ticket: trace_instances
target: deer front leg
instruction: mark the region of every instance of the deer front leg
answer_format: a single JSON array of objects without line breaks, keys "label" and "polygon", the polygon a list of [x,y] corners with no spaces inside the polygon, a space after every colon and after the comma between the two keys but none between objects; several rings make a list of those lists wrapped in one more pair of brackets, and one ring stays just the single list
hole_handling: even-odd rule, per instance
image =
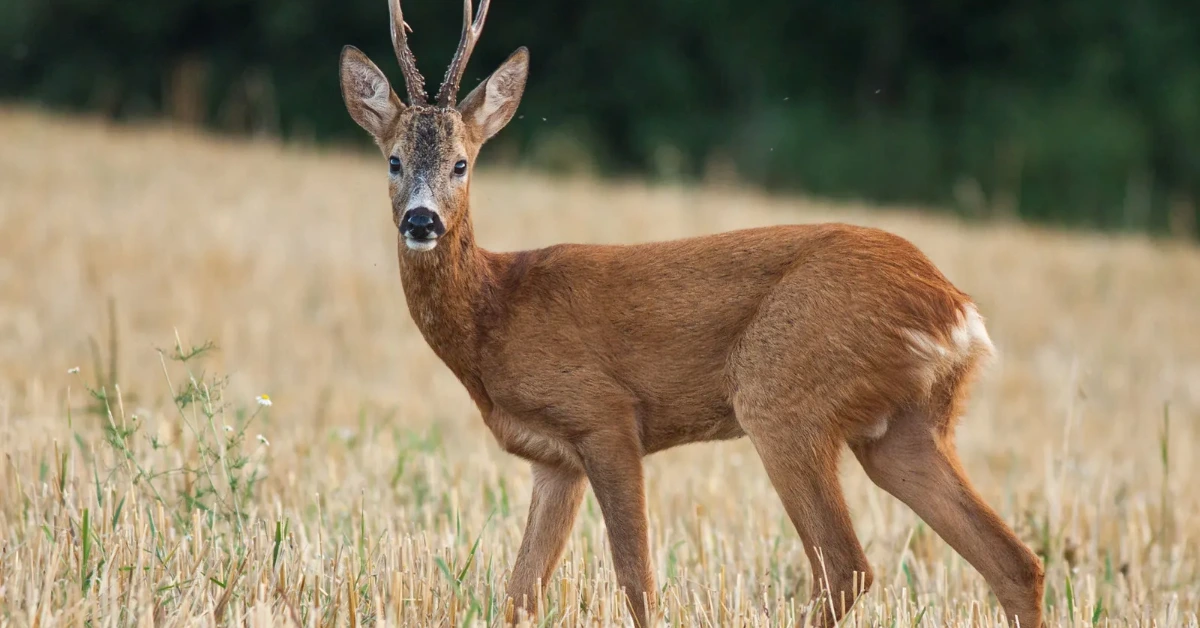
[{"label": "deer front leg", "polygon": [[612,558],[619,585],[624,588],[636,626],[649,626],[648,616],[654,611],[655,591],[649,556],[647,516],[645,506],[643,471],[639,445],[631,438],[596,439],[581,449],[587,475],[604,518],[612,551]]},{"label": "deer front leg", "polygon": [[536,601],[541,595],[565,548],[584,493],[586,477],[581,470],[568,467],[556,467],[534,462],[532,466],[533,488],[527,523],[523,538],[507,588],[507,595],[514,603],[516,608],[531,613],[536,609]]}]

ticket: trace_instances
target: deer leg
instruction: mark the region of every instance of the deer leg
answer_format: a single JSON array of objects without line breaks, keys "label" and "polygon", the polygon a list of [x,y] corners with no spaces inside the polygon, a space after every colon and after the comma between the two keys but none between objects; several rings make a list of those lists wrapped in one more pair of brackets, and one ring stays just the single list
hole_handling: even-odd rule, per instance
[{"label": "deer leg", "polygon": [[783,422],[754,420],[743,413],[739,418],[763,462],[769,478],[803,543],[813,576],[814,625],[826,625],[841,619],[858,597],[872,585],[873,574],[854,530],[837,474],[841,442],[832,436],[806,434]]},{"label": "deer leg", "polygon": [[593,440],[580,448],[586,472],[604,519],[612,551],[612,559],[619,585],[624,588],[630,610],[636,626],[649,626],[648,616],[654,610],[655,592],[648,547],[648,524],[645,503],[643,471],[639,444],[632,438],[615,438],[600,440]]},{"label": "deer leg", "polygon": [[522,541],[507,588],[507,596],[513,600],[516,609],[524,609],[529,612],[536,608],[536,599],[540,597],[565,548],[584,494],[586,476],[579,470],[568,467],[554,467],[534,462],[532,466],[533,489],[527,522]]},{"label": "deer leg", "polygon": [[948,431],[933,429],[929,423],[917,420],[896,422],[881,439],[852,448],[867,474],[877,485],[906,504],[977,570],[981,573],[993,590],[1014,627],[1019,617],[1021,628],[1040,628],[1042,624],[1043,567],[1039,559],[1015,534],[973,488],[960,464]]}]

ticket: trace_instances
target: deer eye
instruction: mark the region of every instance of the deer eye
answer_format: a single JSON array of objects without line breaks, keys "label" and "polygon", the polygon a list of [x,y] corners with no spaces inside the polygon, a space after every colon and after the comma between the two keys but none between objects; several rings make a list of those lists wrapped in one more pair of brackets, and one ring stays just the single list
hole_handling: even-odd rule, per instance
[{"label": "deer eye", "polygon": [[464,160],[460,160],[454,164],[453,171],[455,175],[461,176],[466,173],[467,167],[467,162]]},{"label": "deer eye", "polygon": [[392,174],[396,174],[400,173],[401,169],[401,163],[398,157],[393,156],[389,158],[389,172]]}]

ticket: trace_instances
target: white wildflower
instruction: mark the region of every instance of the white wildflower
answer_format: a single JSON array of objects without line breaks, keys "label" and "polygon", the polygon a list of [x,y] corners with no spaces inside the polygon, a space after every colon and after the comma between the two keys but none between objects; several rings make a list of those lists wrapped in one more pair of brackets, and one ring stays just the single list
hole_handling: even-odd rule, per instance
[{"label": "white wildflower", "polygon": [[224,426],[224,430],[227,432],[233,432],[233,428],[234,427],[226,425],[228,426]]},{"label": "white wildflower", "polygon": [[272,402],[268,395],[264,394],[260,395],[256,398],[257,403],[261,406],[271,406]]},{"label": "white wildflower", "polygon": [[80,371],[80,367],[76,366],[69,369],[68,369],[67,373],[70,374],[78,374]]},{"label": "white wildflower", "polygon": [[259,434],[256,437],[259,442],[268,447],[270,446],[270,443],[263,435]]}]

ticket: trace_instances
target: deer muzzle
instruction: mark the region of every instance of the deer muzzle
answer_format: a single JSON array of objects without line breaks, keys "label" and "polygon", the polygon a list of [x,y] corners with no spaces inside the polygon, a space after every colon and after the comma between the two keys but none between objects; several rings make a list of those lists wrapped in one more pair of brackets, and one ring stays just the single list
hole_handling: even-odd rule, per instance
[{"label": "deer muzzle", "polygon": [[445,226],[439,215],[435,212],[425,207],[417,207],[405,211],[399,226],[400,232],[409,248],[415,250],[430,250],[436,246],[437,239],[445,233]]}]

